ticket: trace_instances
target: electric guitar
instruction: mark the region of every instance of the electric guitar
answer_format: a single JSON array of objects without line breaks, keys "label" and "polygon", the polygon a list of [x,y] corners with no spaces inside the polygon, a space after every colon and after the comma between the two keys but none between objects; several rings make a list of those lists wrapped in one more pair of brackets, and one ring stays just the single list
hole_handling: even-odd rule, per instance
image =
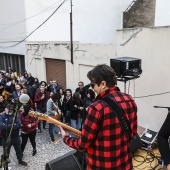
[{"label": "electric guitar", "polygon": [[81,136],[81,131],[80,131],[65,124],[47,115],[42,113],[31,111],[30,110],[28,114],[31,116],[38,118],[40,120],[44,120],[49,121],[49,122],[54,124],[58,126],[58,125],[71,132],[78,136]]}]

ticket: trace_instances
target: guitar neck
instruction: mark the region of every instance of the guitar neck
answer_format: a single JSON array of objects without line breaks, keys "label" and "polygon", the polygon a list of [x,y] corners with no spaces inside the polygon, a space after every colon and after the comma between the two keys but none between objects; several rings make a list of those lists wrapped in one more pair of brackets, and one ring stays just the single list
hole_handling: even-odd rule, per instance
[{"label": "guitar neck", "polygon": [[81,131],[80,131],[65,124],[59,121],[54,119],[55,118],[49,117],[48,116],[48,120],[49,122],[54,124],[58,126],[58,125],[71,132],[78,136],[81,136]]}]

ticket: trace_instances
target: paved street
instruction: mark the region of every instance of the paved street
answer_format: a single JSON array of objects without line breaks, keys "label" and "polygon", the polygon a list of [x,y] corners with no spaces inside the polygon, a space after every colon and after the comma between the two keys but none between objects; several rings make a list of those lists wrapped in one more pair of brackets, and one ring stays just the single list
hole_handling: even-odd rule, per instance
[{"label": "paved street", "polygon": [[[60,143],[61,144],[51,144],[50,138],[49,137],[48,130],[43,130],[43,133],[37,133],[36,141],[37,145],[37,154],[34,156],[32,156],[32,147],[29,141],[28,142],[25,149],[24,154],[23,160],[27,162],[28,164],[28,166],[26,167],[19,165],[17,160],[15,152],[12,146],[10,156],[11,163],[9,165],[10,168],[11,166],[11,170],[44,170],[45,168],[46,163],[54,159],[67,153],[73,149],[70,148],[62,142],[61,136],[57,135],[58,136],[55,136]],[[0,145],[0,155],[2,155],[2,148]]]}]

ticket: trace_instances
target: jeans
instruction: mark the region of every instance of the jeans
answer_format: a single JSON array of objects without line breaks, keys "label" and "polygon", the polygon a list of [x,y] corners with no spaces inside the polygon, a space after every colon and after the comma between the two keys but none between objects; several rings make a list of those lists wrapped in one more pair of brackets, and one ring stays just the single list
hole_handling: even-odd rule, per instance
[{"label": "jeans", "polygon": [[[46,124],[46,120],[39,120],[38,127],[38,128],[41,132],[41,125],[43,121],[43,128],[45,129]],[[38,109],[35,111],[42,113],[40,109]]]},{"label": "jeans", "polygon": [[64,118],[65,119],[65,123],[69,125],[70,125],[70,111],[66,111]]},{"label": "jeans", "polygon": [[55,133],[59,133],[60,131],[59,127],[57,125],[55,126],[54,124],[54,129]]},{"label": "jeans", "polygon": [[54,127],[55,125],[51,123],[49,123],[49,132],[51,139],[52,143],[53,142],[55,141],[54,136],[54,132],[53,134]]},{"label": "jeans", "polygon": [[[8,159],[9,157],[11,146],[13,146],[15,150],[18,161],[19,162],[23,161],[22,160],[22,156],[21,145],[20,137],[18,135],[18,137],[14,139],[11,139],[11,141],[9,143],[7,152],[8,156],[7,154]],[[7,142],[7,140],[6,139],[2,139],[2,143],[4,152],[4,154],[6,154],[5,151],[6,146]]]},{"label": "jeans", "polygon": [[[76,130],[77,128],[77,120],[71,119],[70,118],[71,123],[71,127],[75,128]],[[75,137],[76,135],[72,133],[70,133],[71,137]]]},{"label": "jeans", "polygon": [[82,129],[82,118],[78,118],[77,121],[78,130]]}]

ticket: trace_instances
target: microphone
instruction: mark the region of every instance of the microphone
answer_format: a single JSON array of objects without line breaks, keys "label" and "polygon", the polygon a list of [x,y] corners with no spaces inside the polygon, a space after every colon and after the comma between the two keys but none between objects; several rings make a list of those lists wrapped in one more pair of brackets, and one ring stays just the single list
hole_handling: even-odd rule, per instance
[{"label": "microphone", "polygon": [[23,94],[19,97],[19,101],[23,104],[29,103],[28,102],[30,98],[27,94]]}]

